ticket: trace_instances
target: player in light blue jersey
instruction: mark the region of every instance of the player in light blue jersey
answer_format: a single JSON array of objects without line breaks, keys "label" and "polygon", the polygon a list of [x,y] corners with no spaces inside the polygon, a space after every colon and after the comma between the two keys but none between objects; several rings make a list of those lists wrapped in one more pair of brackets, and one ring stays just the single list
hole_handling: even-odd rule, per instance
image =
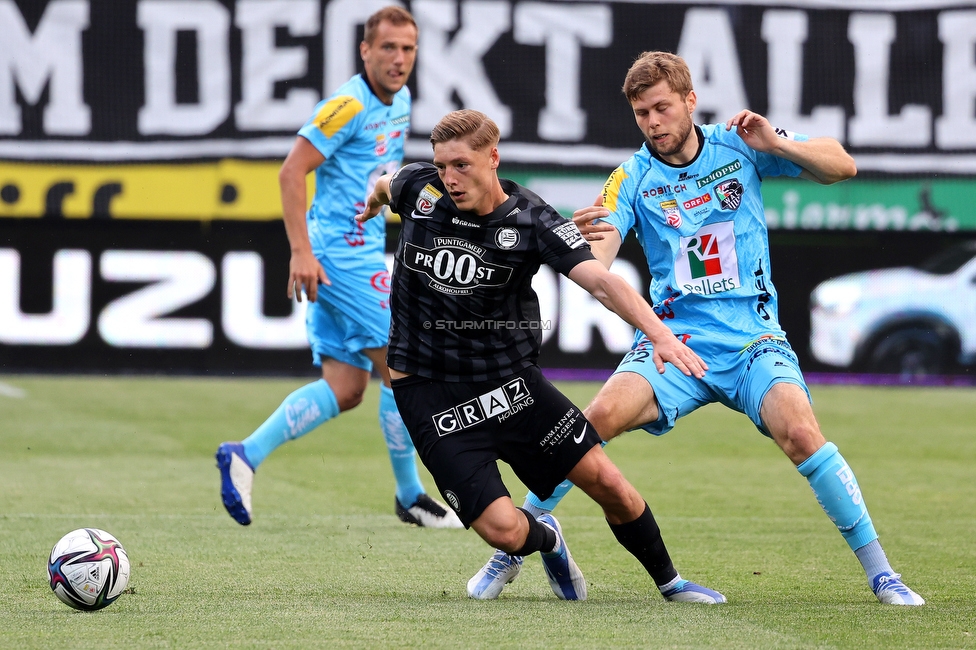
[{"label": "player in light blue jersey", "polygon": [[[768,176],[791,176],[829,185],[856,175],[855,163],[835,139],[800,136],[771,126],[763,116],[744,109],[724,124],[695,126],[692,117],[697,102],[688,67],[680,57],[665,52],[642,53],[628,72],[623,89],[647,143],[612,173],[595,205],[577,211],[573,218],[590,241],[595,256],[609,268],[625,236],[633,229],[643,249],[652,278],[650,296],[653,309],[674,334],[705,361],[709,369],[703,378],[689,377],[669,366],[661,372],[658,353],[642,333],[584,413],[605,442],[637,427],[659,436],[670,430],[679,418],[708,403],[720,402],[747,415],[761,432],[774,440],[808,481],[818,501],[863,566],[871,589],[883,604],[924,605],[924,600],[902,582],[886,559],[853,471],[834,445],[822,436],[797,359],[778,321],[776,291],[770,279],[769,249],[760,184]],[[468,585],[471,597],[497,596],[499,586],[517,576],[519,562],[498,551]],[[524,507],[535,515],[552,510],[572,485],[566,482],[544,503],[530,493]]]},{"label": "player in light blue jersey", "polygon": [[[280,445],[303,435],[361,402],[374,366],[382,378],[379,419],[396,480],[394,511],[403,522],[427,527],[463,528],[454,512],[426,495],[418,474],[415,449],[397,411],[385,358],[390,323],[389,278],[385,260],[385,222],[379,219],[362,225],[355,220],[378,178],[399,169],[409,126],[411,98],[406,84],[416,59],[418,29],[410,13],[393,5],[376,12],[367,20],[360,52],[366,73],[354,76],[315,108],[313,116],[302,128],[279,173],[285,226],[292,252],[287,296],[301,300],[303,290],[309,301],[306,323],[314,364],[322,367],[322,379],[295,390],[262,425],[243,441],[221,443],[216,456],[221,475],[223,503],[231,516],[243,526],[252,523],[251,494],[255,469]],[[316,191],[307,214],[306,175],[315,170]]]}]

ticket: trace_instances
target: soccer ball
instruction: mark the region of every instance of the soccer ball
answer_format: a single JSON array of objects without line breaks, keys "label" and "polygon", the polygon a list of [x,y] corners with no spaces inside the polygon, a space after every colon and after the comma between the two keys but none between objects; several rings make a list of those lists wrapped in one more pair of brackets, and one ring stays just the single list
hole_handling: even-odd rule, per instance
[{"label": "soccer ball", "polygon": [[81,528],[66,534],[54,547],[49,558],[48,569],[51,588],[59,599],[75,609],[93,611],[106,607],[119,597],[128,584],[130,569],[128,556],[118,539],[105,531],[93,528]]}]

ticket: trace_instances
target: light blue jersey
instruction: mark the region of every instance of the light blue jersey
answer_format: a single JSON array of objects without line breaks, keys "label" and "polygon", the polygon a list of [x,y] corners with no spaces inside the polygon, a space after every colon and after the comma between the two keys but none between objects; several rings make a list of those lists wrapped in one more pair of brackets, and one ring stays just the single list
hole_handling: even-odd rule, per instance
[{"label": "light blue jersey", "polygon": [[373,93],[364,77],[358,74],[344,84],[331,96],[318,105],[313,116],[299,131],[326,159],[316,170],[316,193],[307,217],[307,227],[313,251],[331,281],[330,285],[319,284],[317,301],[307,312],[306,325],[314,363],[318,366],[323,358],[330,358],[371,371],[372,363],[362,350],[386,347],[389,334],[389,278],[385,260],[385,220],[379,217],[360,225],[354,217],[364,210],[366,199],[380,176],[395,172],[400,166],[409,126],[411,99],[407,86],[396,93],[390,106],[385,104]]},{"label": "light blue jersey", "polygon": [[366,199],[379,176],[396,171],[401,163],[410,120],[411,98],[409,89],[405,86],[395,94],[391,105],[384,104],[372,91],[363,75],[356,75],[336,90],[334,94],[318,104],[312,117],[299,131],[326,159],[315,171],[316,186],[314,199],[307,215],[308,230],[314,254],[320,259],[326,258],[332,268],[351,269],[361,266],[365,259],[382,259],[385,254],[385,223],[383,219],[373,219],[364,224],[357,223],[354,217],[363,211]]},{"label": "light blue jersey", "polygon": [[[769,247],[760,185],[763,178],[771,176],[798,176],[803,169],[785,159],[753,150],[723,124],[698,126],[703,144],[696,158],[684,166],[671,166],[652,156],[646,145],[612,173],[604,189],[604,206],[612,212],[606,220],[617,228],[622,238],[633,228],[644,251],[652,278],[649,294],[655,311],[675,334],[690,334],[737,341],[756,339],[764,335],[785,336],[778,322],[776,291],[770,279]],[[808,138],[779,130],[781,136],[804,141]]]},{"label": "light blue jersey", "polygon": [[[643,377],[652,389],[659,416],[637,427],[657,436],[671,431],[677,420],[708,404],[719,402],[746,415],[765,436],[774,437],[763,418],[764,400],[776,384],[794,384],[810,395],[796,357],[778,321],[776,292],[770,279],[769,248],[760,183],[766,176],[800,176],[803,168],[785,159],[755,151],[722,124],[696,127],[701,147],[693,160],[682,166],[670,165],[653,156],[646,145],[612,173],[603,190],[603,204],[622,239],[633,229],[644,251],[652,279],[650,294],[653,308],[668,328],[709,366],[702,379],[685,375],[669,362],[660,374],[653,362],[653,343],[638,331],[632,349],[619,364],[614,374],[632,373]],[[898,581],[898,596],[881,585],[897,579],[880,546],[854,474],[834,443],[825,443],[796,466],[807,479],[820,505],[856,554],[878,599],[887,604],[924,604],[923,599]],[[539,513],[552,510],[572,484],[564,482],[546,502],[530,492],[525,503]],[[790,415],[789,394],[780,392],[779,415]],[[808,138],[777,129],[778,136],[803,141]],[[621,396],[619,384],[612,391]]]}]

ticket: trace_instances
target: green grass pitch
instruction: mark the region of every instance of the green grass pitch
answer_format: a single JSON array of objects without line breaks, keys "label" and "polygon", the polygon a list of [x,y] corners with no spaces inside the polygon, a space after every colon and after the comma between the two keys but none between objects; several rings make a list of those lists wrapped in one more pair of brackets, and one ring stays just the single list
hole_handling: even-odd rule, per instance
[{"label": "green grass pitch", "polygon": [[[730,603],[714,607],[664,602],[635,560],[616,544],[596,505],[576,491],[556,511],[577,561],[589,581],[589,601],[569,604],[552,596],[538,558],[528,558],[522,574],[494,603],[468,600],[464,584],[491,552],[472,531],[416,529],[403,525],[393,516],[393,481],[376,419],[378,389],[372,384],[363,405],[277,451],[259,470],[254,488],[255,523],[246,529],[233,522],[221,507],[213,454],[220,441],[245,438],[303,379],[199,379],[136,377],[45,377],[0,375],[0,648],[311,648],[976,648],[976,389],[814,387],[815,408],[827,438],[836,442],[855,470],[888,556],[907,582],[929,601],[923,608],[884,607],[876,601],[855,558],[815,502],[808,486],[772,442],[762,437],[743,416],[714,405],[687,417],[662,439],[633,431],[606,449],[651,505],[681,575],[724,592]],[[74,612],[57,600],[47,584],[45,561],[54,543],[67,531],[84,526],[103,528],[120,538],[132,560],[130,588],[114,605],[95,613]],[[598,384],[565,383],[560,386],[582,407],[596,392]],[[525,488],[502,466],[514,498],[520,504]]]}]

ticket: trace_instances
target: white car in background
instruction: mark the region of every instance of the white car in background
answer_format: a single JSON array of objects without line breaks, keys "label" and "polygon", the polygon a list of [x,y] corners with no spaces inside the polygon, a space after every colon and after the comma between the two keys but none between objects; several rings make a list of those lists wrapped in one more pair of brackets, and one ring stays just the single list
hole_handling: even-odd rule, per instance
[{"label": "white car in background", "polygon": [[852,273],[821,282],[811,294],[811,353],[816,360],[825,364],[866,372],[899,374],[907,376],[949,373],[976,362],[976,239],[951,247],[916,267],[904,267]]}]

